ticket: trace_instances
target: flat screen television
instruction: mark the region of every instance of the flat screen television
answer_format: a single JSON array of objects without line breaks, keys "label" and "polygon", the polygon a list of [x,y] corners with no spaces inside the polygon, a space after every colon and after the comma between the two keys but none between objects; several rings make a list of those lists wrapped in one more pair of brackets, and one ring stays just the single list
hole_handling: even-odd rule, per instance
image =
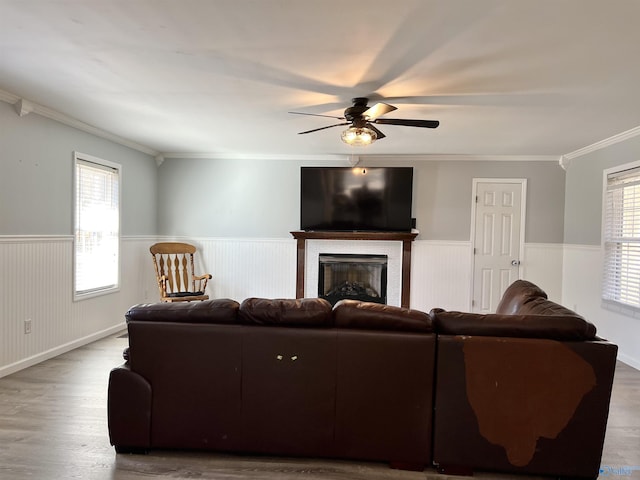
[{"label": "flat screen television", "polygon": [[301,230],[317,231],[410,231],[412,227],[412,201],[413,167],[377,167],[367,168],[331,167],[301,167]]}]

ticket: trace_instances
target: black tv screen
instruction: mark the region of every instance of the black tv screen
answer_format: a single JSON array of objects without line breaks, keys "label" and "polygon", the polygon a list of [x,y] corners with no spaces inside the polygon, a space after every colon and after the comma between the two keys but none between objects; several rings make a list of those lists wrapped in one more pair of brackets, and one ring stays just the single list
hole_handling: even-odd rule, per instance
[{"label": "black tv screen", "polygon": [[412,201],[413,167],[379,167],[367,168],[331,167],[301,167],[301,230],[355,231],[410,231],[412,227]]}]

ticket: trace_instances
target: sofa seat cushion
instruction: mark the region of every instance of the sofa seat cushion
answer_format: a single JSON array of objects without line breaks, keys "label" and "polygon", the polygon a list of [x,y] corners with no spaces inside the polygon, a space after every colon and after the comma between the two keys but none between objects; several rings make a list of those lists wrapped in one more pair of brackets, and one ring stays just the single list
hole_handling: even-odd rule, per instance
[{"label": "sofa seat cushion", "polygon": [[336,327],[342,328],[412,332],[422,332],[429,333],[433,332],[432,321],[428,314],[417,310],[363,301],[345,299],[337,302],[333,309],[334,319]]},{"label": "sofa seat cushion", "polygon": [[249,325],[254,324],[266,326],[286,326],[291,327],[300,326],[329,327],[333,326],[333,320],[331,314],[331,305],[328,301],[318,298],[288,299],[269,299],[252,297],[246,299],[240,304],[239,313],[239,319],[242,324]]},{"label": "sofa seat cushion", "polygon": [[239,303],[230,299],[214,299],[197,302],[167,303],[139,304],[131,307],[125,316],[127,322],[132,321],[144,321],[190,323],[231,324],[237,323],[237,314],[239,307]]},{"label": "sofa seat cushion", "polygon": [[547,295],[544,291],[534,284],[525,280],[515,280],[505,291],[496,309],[496,313],[501,314],[517,314],[522,307],[529,302],[537,298],[548,299]]},{"label": "sofa seat cushion", "polygon": [[571,341],[596,340],[596,327],[578,315],[559,314],[555,315],[521,315],[481,314],[433,309],[430,314],[438,334],[449,335],[537,338]]}]

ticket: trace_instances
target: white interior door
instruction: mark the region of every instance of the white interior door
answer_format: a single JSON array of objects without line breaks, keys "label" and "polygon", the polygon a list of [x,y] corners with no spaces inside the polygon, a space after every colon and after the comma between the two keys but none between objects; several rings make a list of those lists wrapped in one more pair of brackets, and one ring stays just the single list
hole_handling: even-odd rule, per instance
[{"label": "white interior door", "polygon": [[472,299],[472,311],[480,313],[494,313],[505,289],[514,281],[520,277],[520,265],[524,239],[524,223],[526,191],[526,179],[509,180],[505,179],[474,179],[475,212],[472,227],[474,249]]}]

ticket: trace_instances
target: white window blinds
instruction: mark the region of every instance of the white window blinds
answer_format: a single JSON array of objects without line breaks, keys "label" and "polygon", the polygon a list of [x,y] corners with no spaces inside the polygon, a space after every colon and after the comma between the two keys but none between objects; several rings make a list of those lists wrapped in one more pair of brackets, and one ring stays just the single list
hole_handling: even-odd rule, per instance
[{"label": "white window blinds", "polygon": [[603,299],[617,302],[634,307],[640,307],[640,167],[607,174],[603,226],[604,260]]},{"label": "white window blinds", "polygon": [[75,171],[75,260],[74,291],[76,296],[92,294],[117,288],[119,281],[119,224],[120,170],[118,166],[90,161],[76,155]]}]

